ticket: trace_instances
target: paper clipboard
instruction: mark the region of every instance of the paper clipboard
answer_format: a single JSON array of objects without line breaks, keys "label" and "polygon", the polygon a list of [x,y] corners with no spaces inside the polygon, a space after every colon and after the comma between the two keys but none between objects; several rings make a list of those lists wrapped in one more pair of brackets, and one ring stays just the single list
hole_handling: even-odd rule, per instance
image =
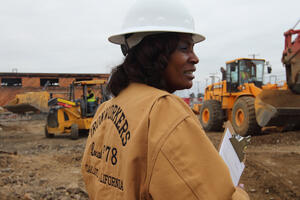
[{"label": "paper clipboard", "polygon": [[245,149],[249,143],[250,141],[250,136],[246,137],[242,137],[236,134],[229,120],[225,124],[225,129],[220,143],[218,148],[220,156],[222,157],[224,161],[227,165],[229,169],[232,180],[235,186],[237,186],[239,182],[239,180],[242,174],[245,167]]}]

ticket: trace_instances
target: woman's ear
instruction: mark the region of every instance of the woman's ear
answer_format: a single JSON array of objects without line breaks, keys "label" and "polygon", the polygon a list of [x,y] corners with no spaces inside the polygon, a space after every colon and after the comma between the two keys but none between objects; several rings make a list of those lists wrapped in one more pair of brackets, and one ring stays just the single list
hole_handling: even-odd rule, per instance
[{"label": "woman's ear", "polygon": [[121,50],[124,56],[126,56],[128,53],[129,48],[128,45],[122,44],[121,45]]}]

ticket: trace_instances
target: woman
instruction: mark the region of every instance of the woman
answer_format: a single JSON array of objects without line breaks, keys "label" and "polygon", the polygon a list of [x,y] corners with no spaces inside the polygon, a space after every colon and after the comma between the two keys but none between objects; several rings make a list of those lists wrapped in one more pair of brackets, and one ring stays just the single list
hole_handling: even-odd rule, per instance
[{"label": "woman", "polygon": [[[191,88],[194,77],[195,65],[199,61],[193,49],[195,43],[202,41],[204,37],[187,28],[183,30],[179,27],[160,27],[161,20],[156,20],[156,29],[153,23],[153,18],[149,17],[152,24],[151,28],[143,32],[132,29],[123,33],[110,37],[110,41],[123,45],[123,51],[126,56],[124,62],[113,70],[108,85],[108,89],[114,97],[100,106],[93,120],[82,163],[82,172],[90,199],[150,199],[203,199],[207,200],[214,199],[248,199],[247,194],[243,191],[234,187],[231,180],[228,169],[220,156],[203,131],[197,118],[184,101],[172,94],[176,90]],[[160,8],[164,7],[174,11],[173,19],[177,15],[184,16],[177,12],[185,8],[178,4],[174,6],[178,9],[170,8],[174,1],[159,2]],[[151,7],[145,3],[135,7],[138,11],[147,10],[152,13],[151,9],[141,9],[146,6]],[[185,22],[188,17],[180,20]]]}]

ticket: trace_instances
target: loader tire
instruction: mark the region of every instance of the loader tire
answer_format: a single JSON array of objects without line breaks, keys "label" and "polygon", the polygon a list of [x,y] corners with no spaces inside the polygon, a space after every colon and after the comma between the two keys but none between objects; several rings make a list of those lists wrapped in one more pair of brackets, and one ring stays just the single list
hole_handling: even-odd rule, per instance
[{"label": "loader tire", "polygon": [[215,100],[206,100],[208,101],[204,101],[203,105],[201,106],[199,118],[201,124],[205,131],[221,131],[222,129],[224,119],[223,117],[223,113],[220,102]]},{"label": "loader tire", "polygon": [[79,131],[78,126],[77,124],[72,124],[71,127],[71,135],[70,136],[72,140],[74,140],[78,139],[79,135]]},{"label": "loader tire", "polygon": [[44,130],[46,138],[53,138],[54,136],[54,134],[48,132],[47,127],[47,125],[46,125]]},{"label": "loader tire", "polygon": [[261,128],[257,123],[256,118],[254,101],[255,101],[254,97],[250,97],[246,96],[247,97],[242,97],[238,99],[235,103],[233,107],[232,116],[232,125],[235,131],[235,132],[241,136],[253,135],[257,134],[261,132]]}]

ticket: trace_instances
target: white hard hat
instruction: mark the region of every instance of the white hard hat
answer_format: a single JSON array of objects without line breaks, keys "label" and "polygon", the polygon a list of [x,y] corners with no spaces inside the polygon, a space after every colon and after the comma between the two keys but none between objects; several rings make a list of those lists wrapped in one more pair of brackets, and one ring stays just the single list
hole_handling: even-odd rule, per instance
[{"label": "white hard hat", "polygon": [[[205,37],[195,32],[194,23],[193,18],[183,4],[178,0],[138,0],[135,4],[129,11],[123,23],[122,30],[120,33],[111,36],[107,39],[113,43],[122,45],[126,45],[130,48],[138,44],[145,36],[154,34],[158,33],[169,32],[188,33],[191,34],[195,44],[202,41],[206,38]],[[131,36],[125,39],[125,37],[128,33]]]}]

